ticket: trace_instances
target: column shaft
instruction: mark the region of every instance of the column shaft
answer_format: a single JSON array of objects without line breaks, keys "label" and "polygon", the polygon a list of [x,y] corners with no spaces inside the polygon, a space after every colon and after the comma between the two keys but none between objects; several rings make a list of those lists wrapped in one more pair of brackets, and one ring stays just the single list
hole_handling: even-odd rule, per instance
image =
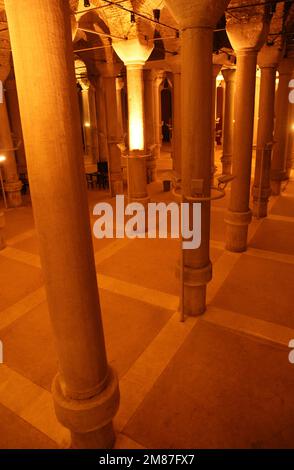
[{"label": "column shaft", "polygon": [[109,160],[109,166],[110,188],[112,196],[118,195],[123,193],[123,184],[121,162],[121,152],[118,146],[121,142],[119,134],[118,120],[117,111],[118,113],[117,103],[116,76],[114,75],[103,76],[105,94],[106,110],[107,133],[107,137]]},{"label": "column shaft", "polygon": [[179,187],[182,176],[182,113],[181,109],[182,105],[181,100],[181,72],[174,72],[173,75],[173,142],[173,166],[175,182],[174,181],[175,187]]},{"label": "column shaft", "polygon": [[12,138],[9,119],[7,109],[6,102],[6,98],[4,95],[4,99],[2,104],[0,104],[0,154],[6,157],[6,159],[3,165],[4,173],[5,185],[5,189],[7,200],[8,205],[11,207],[16,207],[20,206],[22,202],[21,193],[22,184],[19,180],[16,162],[14,147],[14,143]]},{"label": "column shaft", "polygon": [[[20,0],[16,3],[11,0],[5,0],[9,26],[26,151],[35,221],[39,237],[41,262],[44,274],[49,309],[59,360],[60,372],[53,383],[53,394],[56,412],[60,421],[71,430],[74,447],[108,447],[113,445],[114,438],[112,420],[118,405],[118,390],[116,381],[107,364],[91,236],[82,151],[79,116],[73,61],[69,4],[61,0],[51,0],[50,4],[41,0]],[[32,88],[32,69],[38,67],[38,77]]]},{"label": "column shaft", "polygon": [[233,167],[232,172],[235,177],[232,183],[231,194],[229,208],[226,218],[227,226],[227,233],[226,246],[229,251],[246,251],[247,241],[248,226],[251,220],[251,212],[249,207],[252,155],[252,148],[254,117],[254,109],[256,74],[257,51],[253,50],[237,52],[236,94],[235,95],[235,119],[233,149]]},{"label": "column shaft", "polygon": [[157,156],[156,147],[155,109],[154,84],[154,72],[151,70],[144,70],[144,102],[145,124],[145,145],[147,153],[151,155],[150,156],[147,161],[147,170],[148,182],[150,183],[156,180],[156,160]]},{"label": "column shaft", "polygon": [[130,153],[128,159],[128,193],[130,201],[138,201],[146,205],[149,201],[147,187],[146,158],[144,154],[144,94],[143,71],[143,65],[132,64],[127,66],[128,107],[129,117],[129,147]]},{"label": "column shaft", "polygon": [[[182,177],[183,199],[186,203],[186,196],[193,196],[199,195],[210,198],[211,165],[211,150],[212,142],[211,138],[212,90],[212,29],[206,28],[192,28],[183,30],[182,37],[182,153],[185,157],[182,161]],[[184,314],[189,315],[198,315],[204,312],[206,308],[206,285],[212,277],[212,270],[209,251],[210,229],[210,201],[201,204],[202,208],[201,245],[197,250],[183,250],[184,270],[183,274],[184,286]],[[194,186],[201,186],[195,192]],[[197,73],[201,69],[201,74]]]},{"label": "column shaft", "polygon": [[23,142],[23,137],[21,121],[20,116],[18,99],[16,86],[15,79],[11,78],[7,78],[5,85],[6,91],[7,105],[11,123],[11,127],[14,135],[19,146],[18,150],[16,151],[17,165],[19,173],[26,173],[27,170],[26,165],[26,161],[25,150]]},{"label": "column shaft", "polygon": [[259,115],[257,139],[256,158],[255,174],[253,190],[253,215],[257,217],[267,217],[267,210],[268,200],[271,193],[270,182],[270,177],[271,161],[273,141],[274,117],[275,90],[276,76],[276,67],[261,67],[261,73],[259,111]]},{"label": "column shaft", "polygon": [[[289,82],[291,78],[291,69],[290,64],[286,64],[285,69],[279,68],[279,83],[276,98],[276,107],[275,111],[276,115],[276,120],[274,134],[274,138],[275,144],[273,150],[271,173],[271,187],[273,195],[280,195],[281,189],[282,181],[286,180],[286,147],[288,131],[289,96]],[[283,67],[285,63],[282,60],[281,65]]]},{"label": "column shaft", "polygon": [[223,152],[221,162],[222,160],[222,173],[225,175],[230,175],[232,170],[233,144],[234,122],[234,108],[235,92],[236,84],[235,79],[236,71],[233,69],[223,69],[222,73],[225,81],[225,97],[224,114],[223,137]]}]

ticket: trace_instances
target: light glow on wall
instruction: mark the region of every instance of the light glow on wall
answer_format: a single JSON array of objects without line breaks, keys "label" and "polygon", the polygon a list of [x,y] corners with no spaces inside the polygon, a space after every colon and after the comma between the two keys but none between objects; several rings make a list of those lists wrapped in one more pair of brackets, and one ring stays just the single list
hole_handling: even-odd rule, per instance
[{"label": "light glow on wall", "polygon": [[0,155],[0,163],[5,161],[6,159],[7,158],[3,155]]}]

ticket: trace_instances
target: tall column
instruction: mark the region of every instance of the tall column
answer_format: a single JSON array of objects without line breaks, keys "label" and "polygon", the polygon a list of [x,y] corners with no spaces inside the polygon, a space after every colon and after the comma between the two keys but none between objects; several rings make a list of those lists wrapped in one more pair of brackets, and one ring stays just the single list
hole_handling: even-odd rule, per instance
[{"label": "tall column", "polygon": [[181,61],[179,56],[175,56],[169,62],[171,66],[173,74],[173,121],[172,144],[173,159],[174,185],[175,189],[179,188],[181,187],[182,171],[182,111],[181,109],[182,105],[181,98]]},{"label": "tall column", "polygon": [[278,70],[279,72],[279,83],[276,98],[276,120],[274,134],[274,141],[276,142],[273,149],[271,176],[271,187],[273,195],[280,195],[282,182],[287,179],[286,168],[286,148],[288,132],[289,95],[289,84],[294,66],[294,62],[292,58],[285,58],[281,60]]},{"label": "tall column", "polygon": [[112,197],[123,193],[123,181],[121,163],[121,152],[118,145],[121,144],[121,138],[119,134],[119,123],[118,116],[116,79],[119,72],[120,66],[118,67],[113,64],[109,63],[104,66],[106,67],[100,66],[99,68],[102,73],[105,100],[105,104],[107,131],[107,135],[109,171],[110,189]]},{"label": "tall column", "polygon": [[145,123],[145,143],[146,151],[150,156],[147,160],[147,168],[148,182],[156,181],[156,161],[157,157],[156,144],[156,134],[155,111],[155,98],[154,93],[155,89],[154,85],[155,77],[155,71],[146,69],[144,72],[144,101]]},{"label": "tall column", "polygon": [[99,161],[109,161],[109,154],[107,138],[107,130],[106,109],[105,96],[103,79],[101,76],[95,80],[94,84],[96,92],[96,98],[97,120],[97,124],[99,139]]},{"label": "tall column", "polygon": [[261,72],[259,107],[259,114],[257,140],[256,156],[255,175],[253,189],[253,215],[256,217],[266,217],[267,213],[268,201],[271,194],[270,177],[273,142],[274,120],[276,80],[276,72],[281,53],[278,47],[264,45],[258,55],[258,62]]},{"label": "tall column", "polygon": [[146,44],[141,44],[138,39],[133,39],[126,41],[121,41],[113,44],[114,49],[126,66],[127,72],[128,105],[129,121],[129,153],[127,165],[128,171],[128,195],[130,201],[136,201],[146,205],[149,200],[147,188],[146,161],[144,131],[144,94],[143,67],[145,63],[152,51],[152,47],[150,47]]},{"label": "tall column", "polygon": [[217,80],[216,82],[217,77],[220,72],[222,65],[217,63],[213,63],[212,74],[212,119],[212,125],[211,123],[212,129],[212,137],[211,160],[211,174],[212,180],[213,180],[215,172],[216,172],[217,168],[215,164],[215,160],[216,140],[216,109],[217,105],[216,100],[217,96],[216,94]]},{"label": "tall column", "polygon": [[99,157],[99,149],[98,136],[97,123],[95,97],[95,90],[89,82],[88,86],[84,86],[81,92],[82,96],[83,114],[83,126],[85,141],[85,164],[94,164],[98,161]]},{"label": "tall column", "polygon": [[[62,0],[52,0],[48,3],[41,0],[5,0],[15,71],[27,158],[35,220],[40,242],[40,252],[45,281],[49,309],[59,360],[60,371],[53,382],[53,396],[57,417],[62,424],[71,430],[73,448],[110,448],[114,442],[112,419],[118,407],[119,395],[116,376],[107,364],[91,236],[83,162],[78,103],[75,86],[69,3]],[[32,72],[37,66],[38,78],[32,87]]]},{"label": "tall column", "polygon": [[116,80],[116,98],[117,106],[118,126],[118,134],[120,141],[120,142],[125,143],[124,132],[123,116],[122,99],[122,90],[124,87],[124,81],[123,77],[117,77]]},{"label": "tall column", "polygon": [[[286,149],[286,176],[288,180],[291,176],[291,172],[294,167],[294,105],[291,103],[289,103],[288,127],[288,135]],[[293,73],[291,78],[293,81],[294,77]]]},{"label": "tall column", "polygon": [[23,136],[19,108],[17,92],[15,78],[9,76],[5,83],[7,104],[11,125],[11,127],[19,146],[16,152],[17,166],[19,173],[26,173],[27,169],[26,162],[25,150],[23,142]]},{"label": "tall column", "polygon": [[223,13],[228,3],[224,0],[167,0],[166,2],[179,24],[182,31],[182,153],[182,188],[183,202],[190,204],[192,213],[192,206],[191,197],[208,198],[201,203],[201,246],[197,249],[183,250],[183,314],[188,315],[200,315],[206,310],[206,287],[212,276],[212,266],[210,260],[210,231],[211,159],[212,136],[211,131],[212,99],[212,70],[213,30],[216,23]]},{"label": "tall column", "polygon": [[222,74],[224,78],[225,84],[225,96],[224,113],[223,136],[223,152],[221,160],[222,164],[222,173],[225,175],[230,175],[232,170],[233,144],[234,120],[234,105],[236,82],[236,70],[232,68],[226,68],[222,70]]},{"label": "tall column", "polygon": [[161,117],[162,113],[161,106],[161,87],[165,78],[165,72],[162,70],[156,70],[155,73],[156,73],[154,83],[154,111],[155,133],[155,141],[156,145],[155,150],[156,154],[156,158],[160,157],[162,142],[162,121]]},{"label": "tall column", "polygon": [[249,208],[251,173],[255,94],[257,55],[266,38],[269,24],[265,20],[264,7],[259,7],[255,12],[255,7],[251,8],[250,15],[246,9],[236,11],[236,16],[227,18],[227,33],[237,56],[236,93],[235,98],[235,118],[233,148],[233,174],[235,178],[232,183],[230,202],[228,211],[226,215],[227,232],[226,239],[226,249],[235,252],[246,251],[248,227],[251,221],[252,214]]}]

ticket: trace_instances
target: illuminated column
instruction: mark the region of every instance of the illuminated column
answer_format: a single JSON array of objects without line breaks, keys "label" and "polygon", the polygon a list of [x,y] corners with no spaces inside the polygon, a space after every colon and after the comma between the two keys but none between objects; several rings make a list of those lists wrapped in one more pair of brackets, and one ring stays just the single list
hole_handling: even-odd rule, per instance
[{"label": "illuminated column", "polygon": [[182,171],[182,161],[181,163],[182,155],[182,113],[181,108],[182,104],[181,97],[181,60],[180,56],[173,56],[168,62],[171,67],[173,74],[173,120],[172,143],[173,169],[174,175],[174,179],[173,184],[175,189],[179,188],[181,187]]},{"label": "illuminated column", "polygon": [[271,187],[273,195],[280,195],[282,182],[287,179],[286,168],[286,147],[288,131],[289,96],[289,84],[294,66],[294,62],[292,58],[285,58],[282,59],[278,68],[279,74],[279,83],[276,98],[276,108],[275,110],[276,118],[274,134],[274,138],[275,144],[273,148],[272,164],[271,169]]},{"label": "illuminated column", "polygon": [[129,200],[140,202],[145,206],[149,200],[147,189],[146,160],[144,134],[144,94],[143,67],[145,63],[152,51],[153,47],[140,43],[138,39],[132,39],[127,41],[122,41],[113,44],[114,49],[126,66],[127,72],[128,105],[129,125],[129,153],[127,165],[128,171],[128,190]]},{"label": "illuminated column", "polygon": [[82,96],[83,112],[83,125],[85,141],[85,160],[86,160],[85,164],[95,164],[99,159],[99,144],[98,140],[97,119],[95,96],[95,90],[90,83],[87,87],[83,87],[81,92]]},{"label": "illuminated column", "polygon": [[26,164],[25,148],[24,147],[21,121],[20,117],[18,99],[16,86],[15,79],[9,77],[5,83],[7,104],[11,125],[12,130],[15,137],[16,142],[19,146],[16,152],[17,162],[17,166],[19,173],[26,173],[27,169]]},{"label": "illuminated column", "polygon": [[156,181],[156,162],[159,157],[162,143],[161,110],[160,87],[164,78],[164,71],[154,70],[144,70],[144,102],[145,124],[145,146],[146,150],[149,155],[147,159],[147,164],[148,182]]},{"label": "illuminated column", "polygon": [[155,98],[154,94],[155,90],[154,84],[155,78],[155,71],[151,70],[144,70],[144,101],[145,123],[145,147],[147,152],[150,156],[147,160],[147,168],[148,182],[152,182],[156,180],[156,163],[157,155],[156,146],[156,134],[155,111]]},{"label": "illuminated column", "polygon": [[95,80],[96,99],[97,119],[97,123],[99,139],[99,161],[109,161],[109,154],[107,138],[107,130],[106,109],[105,96],[103,83],[103,79],[104,78],[100,77]]},{"label": "illuminated column", "polygon": [[[41,0],[6,0],[5,4],[8,21],[23,128],[35,221],[39,237],[40,252],[49,309],[59,360],[60,371],[53,382],[53,396],[57,417],[62,424],[71,430],[73,448],[110,448],[114,443],[112,420],[118,407],[119,397],[117,378],[107,364],[91,236],[83,162],[77,94],[73,62],[69,3],[62,0],[45,1]],[[31,87],[32,70],[37,70],[38,78]]]},{"label": "illuminated column", "polygon": [[261,72],[260,92],[259,101],[259,112],[256,155],[255,175],[253,189],[253,215],[256,217],[267,217],[267,212],[268,201],[271,194],[270,177],[273,141],[274,121],[275,98],[276,84],[276,72],[281,53],[278,47],[264,45],[258,55],[258,62]]},{"label": "illuminated column", "polygon": [[225,103],[224,114],[223,137],[223,152],[221,160],[222,162],[222,173],[225,175],[230,175],[231,173],[233,150],[233,142],[234,120],[234,109],[235,89],[236,81],[235,83],[236,74],[236,70],[234,69],[226,68],[221,71],[225,81]]},{"label": "illuminated column", "polygon": [[[232,184],[229,207],[226,217],[227,230],[226,239],[226,249],[235,252],[241,252],[246,251],[248,227],[251,221],[252,214],[249,208],[251,172],[254,116],[255,90],[256,76],[257,54],[267,36],[268,24],[265,20],[264,7],[260,7],[255,11],[253,6],[249,14],[247,10],[236,10],[236,17],[227,16],[227,32],[232,46],[236,52],[237,58],[236,89],[235,100],[235,119],[233,145],[233,167],[232,172],[235,177]],[[240,21],[242,21],[242,26],[240,29]]]},{"label": "illuminated column", "polygon": [[123,115],[122,102],[122,90],[124,87],[124,79],[121,77],[117,77],[116,80],[116,98],[117,106],[118,126],[118,134],[120,141],[124,143],[125,140],[124,135]]},{"label": "illuminated column", "polygon": [[[212,276],[212,266],[210,260],[210,209],[211,157],[212,135],[211,131],[212,101],[212,70],[213,30],[217,21],[223,13],[228,3],[224,0],[167,0],[166,2],[179,24],[182,31],[182,140],[182,187],[183,201],[190,204],[192,213],[191,202],[187,202],[189,197],[209,198],[201,204],[202,211],[201,220],[201,245],[198,249],[183,250],[183,310],[185,315],[200,315],[206,310],[206,287]],[[201,69],[201,76],[198,75]]]},{"label": "illuminated column", "polygon": [[216,91],[217,83],[217,77],[220,72],[222,66],[221,64],[213,63],[212,72],[212,127],[212,136],[211,159],[211,175],[213,180],[214,176],[214,175],[217,169],[216,165],[215,164],[216,136],[216,120],[217,102],[216,104],[217,96],[217,89]]},{"label": "illuminated column", "polygon": [[18,177],[18,173],[17,168],[15,155],[14,144],[12,137],[6,103],[6,97],[4,97],[4,101],[0,105],[0,154],[6,157],[3,165],[5,182],[4,184],[8,207],[19,207],[22,203],[21,191],[22,185]]},{"label": "illuminated column", "polygon": [[[288,134],[286,150],[286,176],[288,180],[291,176],[291,172],[294,167],[294,105],[291,103],[289,103],[288,129]],[[291,78],[293,81],[294,77],[293,73]]]},{"label": "illuminated column", "polygon": [[121,152],[118,145],[121,143],[121,138],[119,134],[119,123],[118,116],[116,78],[121,67],[117,67],[113,64],[109,63],[103,67],[99,67],[102,72],[104,89],[107,132],[108,153],[109,157],[108,161],[109,163],[109,175],[111,195],[114,196],[119,194],[123,194],[123,183],[121,163]]},{"label": "illuminated column", "polygon": [[162,115],[161,106],[161,86],[165,78],[165,72],[161,70],[155,70],[154,91],[154,111],[155,133],[155,141],[156,145],[155,150],[156,154],[156,158],[160,157],[162,142],[162,126],[161,113]]}]

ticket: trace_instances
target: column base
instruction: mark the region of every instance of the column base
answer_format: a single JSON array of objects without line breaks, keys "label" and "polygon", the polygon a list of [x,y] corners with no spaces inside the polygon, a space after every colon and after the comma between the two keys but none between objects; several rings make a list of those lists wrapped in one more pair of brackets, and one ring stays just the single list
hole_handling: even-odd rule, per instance
[{"label": "column base", "polygon": [[242,213],[236,212],[228,211],[225,218],[226,226],[226,250],[234,252],[243,252],[247,250],[248,227],[251,222],[252,218],[252,212],[250,211]]},{"label": "column base", "polygon": [[21,190],[23,185],[21,181],[17,180],[19,181],[13,182],[8,182],[4,184],[4,187],[6,195],[7,203],[8,207],[14,208],[18,207],[22,205],[22,199]]},{"label": "column base", "polygon": [[207,284],[211,281],[212,277],[212,264],[210,263],[209,265],[203,268],[198,269],[185,266],[183,274],[184,290],[183,308],[183,312],[185,316],[198,316],[202,314],[206,311],[206,292]]},{"label": "column base", "polygon": [[82,400],[65,397],[61,388],[59,375],[56,376],[53,382],[52,391],[56,416],[60,423],[71,431],[72,441],[72,447],[79,449],[107,449],[112,448],[115,442],[115,436],[113,428],[112,421],[119,407],[119,392],[118,381],[115,373],[110,368],[108,382],[106,388],[99,394],[91,398]]},{"label": "column base", "polygon": [[4,230],[5,224],[5,220],[4,213],[0,213],[0,250],[4,249],[6,245],[5,240]]}]

